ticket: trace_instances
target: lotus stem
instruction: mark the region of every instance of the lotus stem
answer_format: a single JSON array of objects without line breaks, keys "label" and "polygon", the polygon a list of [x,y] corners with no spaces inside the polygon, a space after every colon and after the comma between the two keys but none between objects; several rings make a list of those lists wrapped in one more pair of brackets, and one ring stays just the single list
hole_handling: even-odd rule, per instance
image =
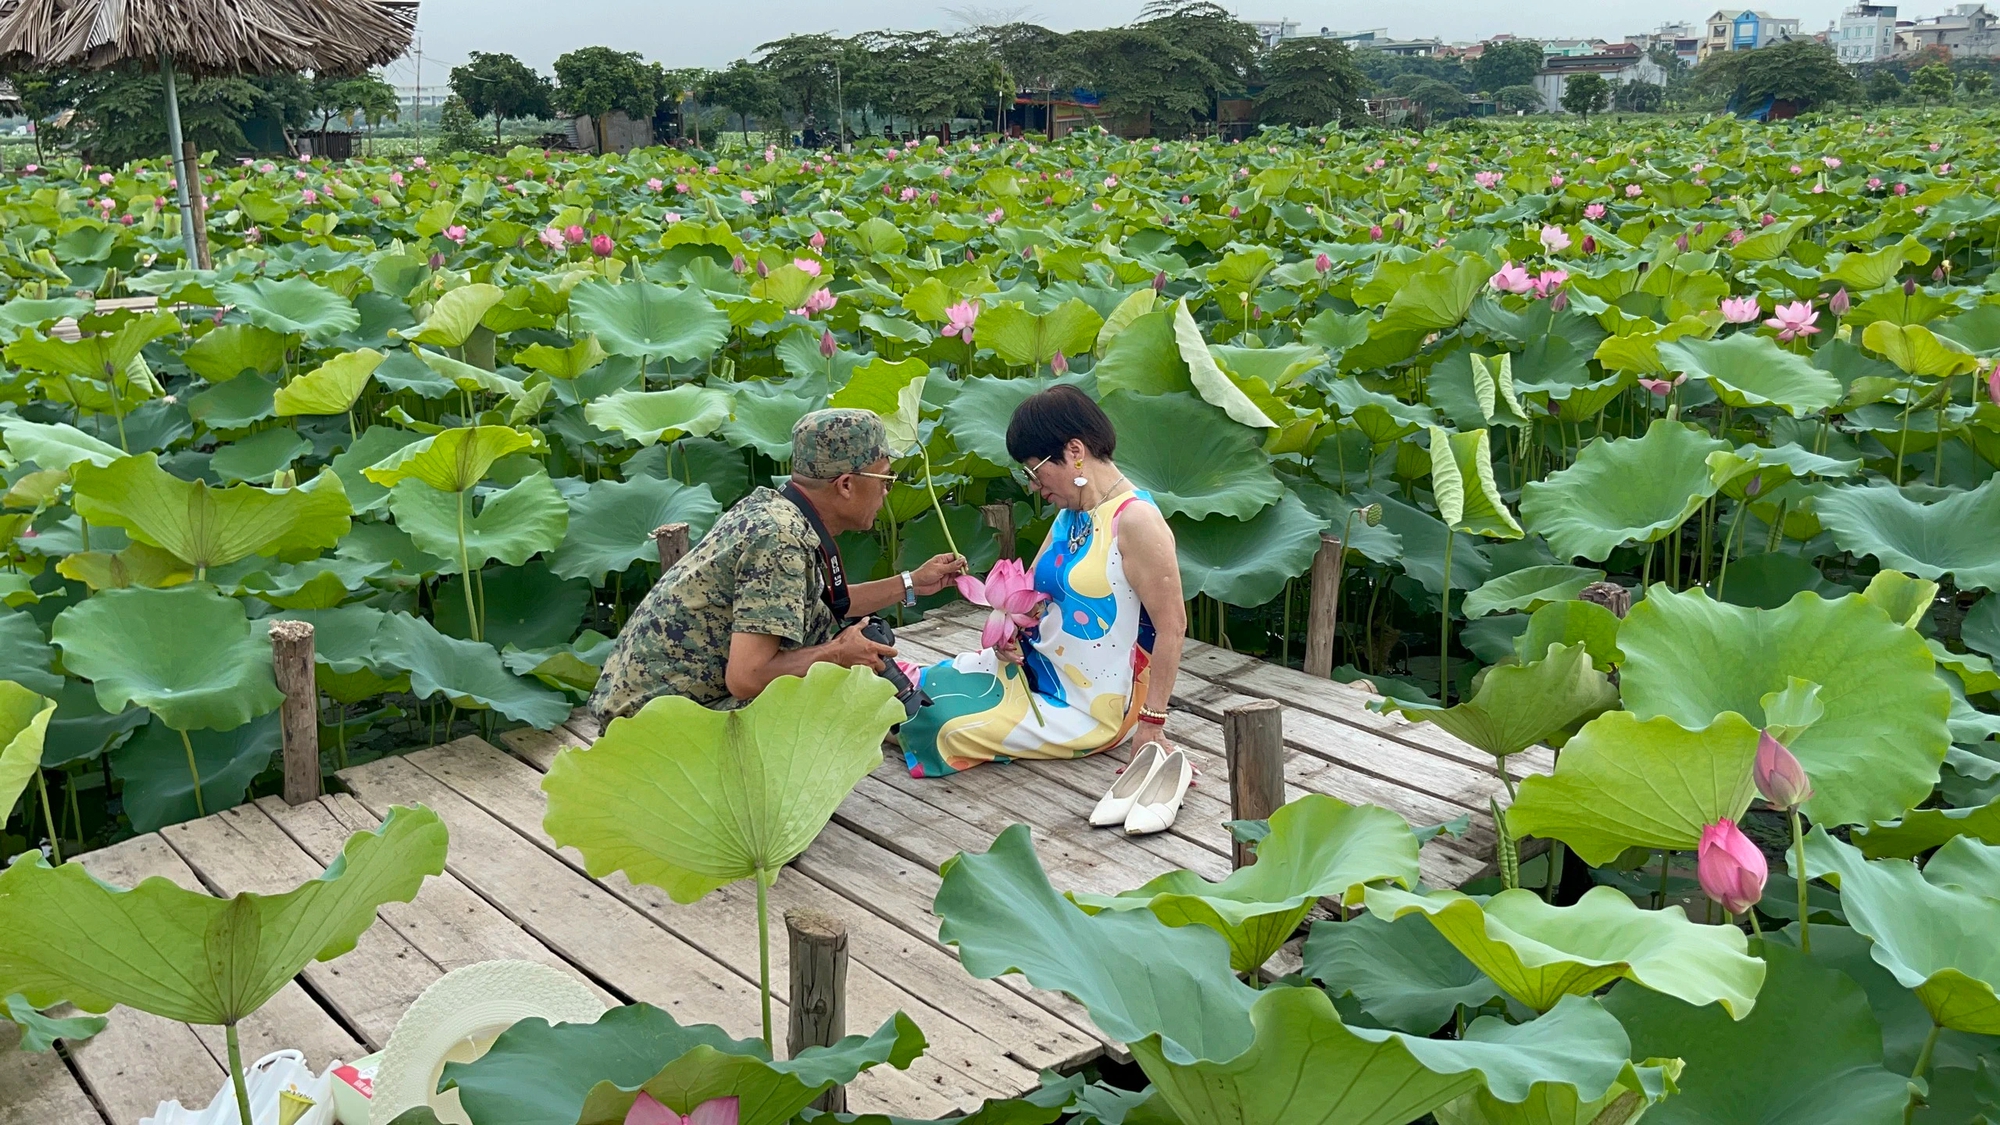
[{"label": "lotus stem", "polygon": [[763,866],[758,866],[753,877],[755,882],[760,965],[760,983],[762,1010],[762,1032],[767,1051],[775,1052],[773,1031],[771,996],[770,945],[768,909],[768,890]]},{"label": "lotus stem", "polygon": [[207,816],[201,789],[202,783],[193,749],[187,731],[178,731],[184,746],[189,773],[193,783],[193,793],[198,816]]},{"label": "lotus stem", "polygon": [[1943,1029],[1941,1024],[1934,1022],[1925,1039],[1911,1073],[1912,1079],[1921,1079],[1926,1075],[1930,1067],[1935,1047]]},{"label": "lotus stem", "polygon": [[1019,673],[1029,705],[1034,714],[1038,726],[1046,727],[1046,723],[1040,710],[1032,684],[1025,670],[1025,666],[1021,666]]},{"label": "lotus stem", "polygon": [[465,491],[457,491],[457,538],[462,584],[469,629],[475,642],[483,640],[482,631],[474,600],[471,571],[465,537]]},{"label": "lotus stem", "polygon": [[1724,600],[1727,571],[1732,551],[1732,541],[1735,540],[1749,507],[1748,497],[1740,504],[1732,519],[1727,533],[1723,542],[1715,595],[1717,601]]},{"label": "lotus stem", "polygon": [[1756,914],[1756,910],[1754,904],[1745,912],[1754,935],[1761,939],[1763,935]]},{"label": "lotus stem", "polygon": [[1795,806],[1788,810],[1798,868],[1797,885],[1797,901],[1800,924],[1800,950],[1810,957],[1811,951],[1808,899],[1808,881],[1805,851],[1805,839],[1802,832],[1799,811]]},{"label": "lotus stem", "polygon": [[919,441],[918,449],[924,465],[925,479],[925,486],[935,512],[938,518],[949,548],[954,556],[964,557],[958,549],[939,499],[935,491],[931,466],[927,452]]},{"label": "lotus stem", "polygon": [[[1447,524],[1443,566],[1440,642],[1439,705],[1449,707],[1449,672],[1450,664],[1448,652],[1450,629],[1450,614],[1449,609],[1452,553],[1455,540],[1455,531]],[[1504,767],[1500,773],[1505,781]],[[1510,799],[1512,791],[1510,783],[1509,787]]]},{"label": "lotus stem", "polygon": [[45,775],[42,770],[36,769],[36,777],[42,810],[50,841],[53,863],[59,867],[63,862],[58,831],[53,818],[47,788]]},{"label": "lotus stem", "polygon": [[1555,905],[1563,868],[1566,860],[1566,845],[1560,841],[1554,841],[1547,854],[1546,871],[1544,890],[1544,902]]},{"label": "lotus stem", "polygon": [[225,1025],[225,1034],[230,1073],[239,1112],[240,1125],[254,1125],[244,1072],[237,1026],[233,1021]]},{"label": "lotus stem", "polygon": [[1668,849],[1661,849],[1661,873],[1656,898],[1655,909],[1663,909],[1666,903],[1668,892],[1672,851]]},{"label": "lotus stem", "polygon": [[1900,487],[1905,453],[1906,452],[1909,415],[1914,403],[1906,401],[1905,408],[1902,412],[1895,470],[1894,483]]}]

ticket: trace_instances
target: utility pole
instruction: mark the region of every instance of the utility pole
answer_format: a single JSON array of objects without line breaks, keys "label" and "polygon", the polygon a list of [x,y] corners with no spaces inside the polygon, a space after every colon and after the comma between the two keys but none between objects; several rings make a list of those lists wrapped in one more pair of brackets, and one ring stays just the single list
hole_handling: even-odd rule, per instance
[{"label": "utility pole", "polygon": [[413,100],[414,135],[420,146],[422,135],[422,69],[423,55],[420,35],[415,39],[414,54],[416,70],[415,89]]}]

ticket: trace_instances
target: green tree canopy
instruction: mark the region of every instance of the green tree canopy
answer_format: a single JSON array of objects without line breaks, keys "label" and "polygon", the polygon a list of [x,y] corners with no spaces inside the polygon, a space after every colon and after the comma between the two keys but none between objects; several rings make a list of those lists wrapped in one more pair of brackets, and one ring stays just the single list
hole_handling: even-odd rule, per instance
[{"label": "green tree canopy", "polygon": [[553,90],[549,80],[511,54],[473,51],[466,64],[452,68],[449,78],[450,87],[475,117],[493,116],[496,146],[500,141],[502,121],[507,118],[546,118],[553,113]]},{"label": "green tree canopy", "polygon": [[1939,62],[1920,67],[1911,77],[1908,87],[1909,94],[1923,101],[1934,103],[1945,103],[1951,100],[1955,87],[1955,80],[1949,67]]},{"label": "green tree canopy", "polygon": [[380,77],[371,73],[349,78],[314,78],[310,88],[313,110],[321,116],[320,131],[325,132],[335,116],[357,117],[370,126],[398,117],[400,105],[395,89]]},{"label": "green tree canopy", "polygon": [[759,57],[757,64],[773,82],[785,107],[805,118],[831,107],[834,99],[836,69],[842,54],[842,43],[831,34],[793,34],[756,47]]},{"label": "green tree canopy", "polygon": [[1876,71],[1869,81],[1867,87],[1867,96],[1869,101],[1879,104],[1893,102],[1899,99],[1904,93],[1904,84],[1893,71],[1885,68]]},{"label": "green tree canopy", "polygon": [[1565,81],[1559,104],[1567,111],[1586,117],[1605,108],[1609,101],[1611,92],[1610,84],[1600,75],[1587,73],[1572,76]]},{"label": "green tree canopy", "polygon": [[1631,112],[1656,112],[1664,106],[1666,92],[1663,86],[1655,83],[1637,80],[1615,84],[1612,89],[1612,102],[1618,110]]},{"label": "green tree canopy", "polygon": [[620,52],[607,47],[595,46],[571,51],[557,58],[554,64],[558,85],[556,101],[569,113],[590,117],[596,122],[600,153],[604,151],[604,120],[611,112],[621,110],[634,119],[651,119],[659,103],[656,69],[643,62],[638,52]]},{"label": "green tree canopy", "polygon": [[1424,108],[1431,120],[1440,121],[1462,116],[1467,112],[1467,98],[1462,90],[1438,79],[1422,78],[1410,85],[1405,95]]},{"label": "green tree canopy", "polygon": [[749,118],[775,116],[780,110],[779,88],[768,73],[743,59],[738,59],[725,69],[709,74],[697,90],[697,96],[701,102],[720,106],[737,117],[747,146]]},{"label": "green tree canopy", "polygon": [[1812,40],[1793,40],[1752,51],[1719,52],[1710,56],[1693,75],[1699,88],[1732,96],[1740,103],[1759,101],[1767,97],[1795,102],[1802,110],[1833,102],[1859,100],[1860,82],[1838,59],[1832,47]]},{"label": "green tree canopy", "polygon": [[1481,90],[1495,92],[1510,86],[1531,85],[1543,64],[1543,50],[1539,42],[1528,40],[1512,40],[1505,42],[1487,44],[1484,51],[1470,66],[1471,74]]},{"label": "green tree canopy", "polygon": [[1546,102],[1540,90],[1532,85],[1512,85],[1502,87],[1494,91],[1494,100],[1501,110],[1509,112],[1520,111],[1532,113],[1541,111],[1546,108]]},{"label": "green tree canopy", "polygon": [[1308,126],[1354,121],[1361,113],[1360,95],[1367,81],[1355,65],[1349,46],[1337,40],[1322,38],[1299,38],[1283,42],[1261,62],[1266,84],[1258,104],[1260,116],[1266,120]]}]

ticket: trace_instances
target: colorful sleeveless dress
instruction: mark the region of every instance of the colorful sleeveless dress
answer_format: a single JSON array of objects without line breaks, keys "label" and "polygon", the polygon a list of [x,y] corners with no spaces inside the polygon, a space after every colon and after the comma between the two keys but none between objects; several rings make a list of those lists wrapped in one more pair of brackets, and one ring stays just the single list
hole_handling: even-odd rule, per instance
[{"label": "colorful sleeveless dress", "polygon": [[[914,777],[940,777],[991,761],[1080,758],[1119,744],[1130,733],[1144,699],[1153,629],[1126,574],[1116,535],[1118,515],[1132,504],[1153,502],[1146,493],[1129,491],[1107,499],[1090,512],[1059,512],[1033,566],[1034,587],[1050,596],[1038,625],[1022,634],[1024,666],[1006,665],[991,648],[962,654],[921,671],[921,687],[935,701],[899,728],[907,766]],[[1040,721],[1027,701],[1030,683],[1039,707]]]}]

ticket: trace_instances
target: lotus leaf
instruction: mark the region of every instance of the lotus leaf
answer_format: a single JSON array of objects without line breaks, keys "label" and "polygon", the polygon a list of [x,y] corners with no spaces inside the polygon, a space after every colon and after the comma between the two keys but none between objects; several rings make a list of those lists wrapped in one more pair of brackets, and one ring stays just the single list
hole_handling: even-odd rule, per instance
[{"label": "lotus leaf", "polygon": [[476,283],[448,290],[432,305],[424,323],[416,328],[398,333],[412,343],[454,348],[463,346],[479,326],[481,319],[506,296],[505,292],[495,285]]},{"label": "lotus leaf", "polygon": [[1591,656],[1592,664],[1598,671],[1608,672],[1624,661],[1624,653],[1616,646],[1620,619],[1602,606],[1579,600],[1552,602],[1534,611],[1523,630],[1514,639],[1514,649],[1517,659],[1525,663],[1546,655],[1551,645],[1570,645],[1581,642]]},{"label": "lotus leaf", "polygon": [[[537,650],[565,644],[577,635],[592,596],[589,584],[579,579],[560,579],[538,560],[521,565],[490,568],[481,576],[482,641],[502,650]],[[447,598],[438,600],[433,619],[440,633],[466,639],[472,635],[461,602]]]},{"label": "lotus leaf", "polygon": [[371,348],[341,354],[279,389],[274,396],[274,406],[278,416],[343,414],[351,409],[367,384],[373,372],[384,361],[385,355]]},{"label": "lotus leaf", "polygon": [[421,699],[442,693],[456,705],[489,708],[508,718],[522,721],[547,731],[567,718],[570,708],[565,698],[506,671],[492,645],[444,636],[429,623],[404,613],[391,613],[381,623],[373,643],[369,662],[381,668],[408,672],[414,693]]},{"label": "lotus leaf", "polygon": [[761,1040],[736,1040],[714,1025],[680,1025],[669,1013],[644,1003],[613,1008],[595,1023],[550,1024],[539,1018],[524,1019],[503,1033],[477,1061],[447,1063],[443,1076],[443,1088],[457,1090],[462,1108],[482,1125],[621,1125],[642,1088],[680,1115],[712,1097],[736,1097],[741,1125],[786,1125],[825,1088],[852,1081],[857,1074],[883,1063],[904,1070],[924,1048],[924,1038],[907,1016],[897,1013],[871,1036],[850,1035],[832,1047],[808,1047],[791,1059],[774,1062]]},{"label": "lotus leaf", "polygon": [[1879,353],[1907,374],[1934,379],[1970,372],[1978,366],[1978,358],[1955,341],[1939,337],[1921,325],[1901,325],[1883,319],[1868,325],[1863,334],[1863,343],[1871,350]]},{"label": "lotus leaf", "polygon": [[1429,722],[1502,760],[1618,705],[1618,691],[1601,672],[1597,671],[1584,644],[1552,645],[1538,660],[1526,665],[1498,665],[1486,670],[1471,698],[1450,707],[1385,698],[1373,706],[1386,711],[1393,710],[1414,721]]},{"label": "lotus leaf", "polygon": [[2000,844],[2000,800],[1964,808],[1913,808],[1894,821],[1881,822],[1853,831],[1851,839],[1867,858],[1913,858],[1956,838],[1971,837],[1989,844]]},{"label": "lotus leaf", "polygon": [[73,1046],[88,1040],[104,1029],[109,1021],[103,1016],[82,1016],[55,1018],[38,1011],[19,993],[6,997],[0,1004],[0,1016],[12,1020],[21,1031],[17,1049],[33,1052],[46,1052],[52,1050],[59,1039]]},{"label": "lotus leaf", "polygon": [[1501,996],[1501,989],[1424,918],[1408,918],[1391,923],[1378,914],[1364,912],[1345,922],[1322,920],[1314,923],[1303,949],[1303,973],[1324,983],[1332,996],[1352,996],[1364,1013],[1388,1027],[1418,1035],[1429,1035],[1451,1020],[1460,1007],[1476,1009]]},{"label": "lotus leaf", "polygon": [[[157,718],[109,754],[112,772],[123,783],[122,804],[135,832],[145,833],[242,804],[253,780],[267,769],[273,756],[283,748],[278,714],[274,711],[228,731],[190,731],[185,745],[179,732]],[[195,777],[200,778],[200,800],[195,796]]]},{"label": "lotus leaf", "polygon": [[218,449],[210,460],[210,469],[226,482],[258,482],[267,484],[299,458],[313,450],[312,442],[293,430],[279,427],[262,431]]},{"label": "lotus leaf", "polygon": [[570,307],[580,329],[595,335],[607,353],[653,360],[693,361],[706,358],[727,340],[730,327],[729,317],[717,309],[706,294],[694,286],[676,290],[642,281],[615,285],[595,280],[577,285],[570,295]]},{"label": "lotus leaf", "polygon": [[1575,1087],[1559,1084],[1538,1084],[1524,1102],[1513,1104],[1502,1102],[1483,1091],[1475,1091],[1436,1111],[1437,1125],[1608,1125],[1636,1120],[1649,1108],[1676,1091],[1675,1081],[1683,1067],[1679,1059],[1649,1059],[1644,1066],[1629,1065],[1600,1098],[1582,1099]]},{"label": "lotus leaf", "polygon": [[1588,722],[1564,747],[1553,774],[1524,778],[1507,819],[1511,832],[1563,841],[1593,866],[1608,864],[1628,847],[1693,851],[1698,846],[1703,828],[1723,818],[1739,819],[1756,793],[1750,771],[1758,743],[1758,730],[1734,712],[1724,712],[1708,727],[1690,731],[1664,715],[1641,721],[1629,711],[1610,711]]},{"label": "lotus leaf", "polygon": [[817,397],[774,390],[764,393],[752,392],[760,384],[740,384],[733,403],[733,416],[716,431],[733,446],[750,448],[774,461],[789,462],[792,456],[792,431],[800,418],[821,406],[824,400]]},{"label": "lotus leaf", "polygon": [[670,443],[687,436],[704,436],[713,432],[730,418],[731,396],[725,391],[688,384],[663,392],[628,391],[615,393],[585,406],[585,418],[594,426],[621,434],[644,447],[660,441]]},{"label": "lotus leaf", "polygon": [[538,343],[523,349],[515,355],[515,363],[558,379],[574,380],[603,363],[608,356],[593,335],[586,335],[581,341],[561,349]]},{"label": "lotus leaf", "polygon": [[1693,924],[1678,905],[1655,911],[1639,909],[1623,891],[1607,886],[1594,887],[1570,907],[1551,906],[1532,890],[1509,889],[1482,902],[1451,890],[1422,895],[1373,885],[1365,891],[1369,909],[1391,921],[1421,911],[1453,945],[1513,998],[1539,1011],[1548,1011],[1566,996],[1586,996],[1621,978],[1633,980],[1649,989],[1699,1005],[1719,1002],[1734,1020],[1750,1015],[1766,972],[1763,963],[1748,954],[1745,935],[1733,926]]},{"label": "lotus leaf", "polygon": [[391,488],[406,480],[416,480],[442,492],[465,492],[485,477],[495,462],[508,455],[532,449],[534,442],[533,436],[508,427],[478,426],[449,429],[407,444],[379,462],[361,470],[364,476],[379,487]]},{"label": "lotus leaf", "polygon": [[1571,466],[1522,487],[1521,512],[1527,528],[1546,537],[1557,555],[1602,561],[1618,546],[1629,541],[1650,543],[1669,536],[1717,490],[1704,459],[1728,445],[1677,422],[1655,420],[1644,437],[1592,442],[1584,447]]},{"label": "lotus leaf", "polygon": [[1354,501],[1365,504],[1378,503],[1383,506],[1383,527],[1389,528],[1402,542],[1401,562],[1406,573],[1434,596],[1444,589],[1443,559],[1448,535],[1452,537],[1451,590],[1472,590],[1484,583],[1492,568],[1482,539],[1461,531],[1450,531],[1434,516],[1390,494],[1362,489],[1352,494]]},{"label": "lotus leaf", "polygon": [[1256,863],[1238,870],[1217,885],[1186,869],[1173,871],[1117,896],[1077,894],[1070,896],[1089,912],[1149,909],[1169,926],[1204,925],[1224,935],[1230,943],[1232,970],[1255,973],[1296,930],[1317,899],[1353,900],[1363,884],[1389,879],[1410,888],[1418,881],[1417,840],[1399,815],[1376,806],[1351,806],[1329,796],[1310,794],[1279,808],[1269,819],[1270,833],[1258,842]]},{"label": "lotus leaf", "polygon": [[1234,422],[1254,428],[1267,428],[1278,424],[1239,388],[1217,364],[1187,306],[1183,300],[1176,302],[1173,317],[1174,338],[1182,360],[1187,366],[1191,383],[1200,398],[1221,410]]},{"label": "lotus leaf", "polygon": [[1515,610],[1536,611],[1547,604],[1571,601],[1588,585],[1605,579],[1605,571],[1564,565],[1530,566],[1493,578],[1466,596],[1461,607],[1468,618]]},{"label": "lotus leaf", "polygon": [[[4,352],[11,361],[29,369],[105,382],[135,380],[134,367],[144,372],[140,352],[147,343],[182,331],[180,321],[170,313],[159,312],[122,321],[115,327],[75,341],[27,337],[8,345]],[[150,372],[137,382],[151,382]],[[108,412],[111,402],[106,397],[103,402]]]},{"label": "lotus leaf", "polygon": [[1814,783],[1815,795],[1803,808],[1815,823],[1858,824],[1893,818],[1929,796],[1950,738],[1946,724],[1952,695],[1934,673],[1934,661],[1919,635],[1889,618],[1870,600],[1857,594],[1830,601],[1805,592],[1775,611],[1716,604],[1699,591],[1677,594],[1657,585],[1623,622],[1618,640],[1627,657],[1621,681],[1624,705],[1642,719],[1665,715],[1689,729],[1704,729],[1729,710],[1763,726],[1763,697],[1787,689],[1793,677],[1819,685],[1824,715],[1790,745]]},{"label": "lotus leaf", "polygon": [[1723,1121],[1768,1125],[1900,1125],[1909,1096],[1908,1079],[1883,1068],[1881,1032],[1861,988],[1840,972],[1818,966],[1797,951],[1765,941],[1761,954],[1768,973],[1755,1010],[1738,1022],[1716,1007],[1699,1007],[1625,981],[1613,989],[1603,1003],[1630,1031],[1634,1057],[1679,1057],[1685,1063],[1675,1096],[1646,1111],[1646,1125],[1709,1125]]},{"label": "lotus leaf", "polygon": [[1100,333],[1101,358],[1090,369],[1103,394],[1122,389],[1145,394],[1195,391],[1187,365],[1182,359],[1175,333],[1176,313],[1171,307],[1146,313],[1121,329],[1106,346]]},{"label": "lotus leaf", "polygon": [[1104,322],[1102,317],[1085,302],[1072,297],[1039,316],[1014,303],[995,303],[984,309],[975,325],[975,339],[977,347],[992,349],[1006,365],[1034,367],[1048,364],[1058,352],[1068,357],[1091,353]]},{"label": "lotus leaf", "polygon": [[1863,593],[1865,597],[1879,606],[1893,620],[1913,629],[1917,627],[1937,596],[1940,587],[1935,582],[1914,578],[1898,570],[1883,570],[1872,577]]},{"label": "lotus leaf", "polygon": [[147,708],[174,730],[230,730],[276,709],[283,698],[273,679],[269,638],[248,620],[242,604],[204,583],[159,590],[136,588],[102,591],[56,616],[52,628],[53,643],[62,650],[64,666],[72,673],[93,682],[99,706],[114,715],[132,704]]},{"label": "lotus leaf", "polygon": [[37,621],[27,612],[0,612],[0,680],[10,681],[39,694],[55,695],[65,683],[64,678],[52,672],[54,653]]},{"label": "lotus leaf", "polygon": [[688,523],[691,541],[698,541],[722,511],[707,484],[687,485],[672,479],[641,477],[623,482],[600,480],[592,483],[583,498],[571,501],[567,535],[549,560],[550,570],[564,578],[588,578],[593,585],[603,585],[607,573],[622,572],[638,561],[658,556],[651,532],[667,523]]},{"label": "lotus leaf", "polygon": [[294,276],[278,280],[262,278],[246,282],[231,282],[216,287],[216,293],[224,301],[246,315],[253,325],[286,335],[300,335],[313,340],[322,340],[360,327],[360,317],[352,302],[302,276]]},{"label": "lotus leaf", "polygon": [[2000,525],[2000,485],[1990,479],[1975,490],[1953,494],[1928,505],[1890,485],[1828,487],[1815,496],[1813,510],[1842,549],[1877,557],[1885,566],[1898,568],[1925,578],[1941,578],[1949,573],[1961,589],[2000,589],[2000,554],[1994,551],[1986,530]]},{"label": "lotus leaf", "polygon": [[1666,370],[1705,380],[1725,403],[1736,408],[1777,406],[1800,418],[1835,405],[1844,396],[1839,381],[1798,355],[1785,351],[1770,337],[1746,333],[1737,333],[1715,340],[1684,338],[1660,344],[1657,351]]},{"label": "lotus leaf", "polygon": [[0,679],[0,809],[11,810],[40,769],[48,726],[57,708],[56,703],[15,682]]},{"label": "lotus leaf", "polygon": [[420,479],[406,480],[392,488],[388,507],[419,549],[449,561],[438,573],[456,573],[460,564],[476,569],[491,559],[516,567],[538,552],[555,550],[564,539],[569,519],[569,507],[546,475],[539,472],[487,497],[476,513],[460,499],[466,495],[439,491]]},{"label": "lotus leaf", "polygon": [[1430,428],[1430,463],[1434,494],[1442,520],[1455,530],[1468,531],[1494,538],[1521,538],[1523,530],[1506,506],[1493,475],[1488,431],[1482,429],[1453,435],[1436,426]]},{"label": "lotus leaf", "polygon": [[1186,393],[1143,396],[1120,390],[1104,397],[1103,406],[1119,434],[1118,463],[1136,487],[1147,490],[1164,514],[1199,519],[1217,514],[1245,521],[1280,500],[1284,491],[1260,446],[1261,436],[1226,417],[1223,412]]},{"label": "lotus leaf", "polygon": [[118,448],[63,423],[37,423],[9,414],[0,414],[0,432],[9,451],[21,461],[32,462],[44,469],[68,470],[81,461],[100,468],[106,467],[126,455]]},{"label": "lotus leaf", "polygon": [[247,371],[262,375],[272,374],[284,368],[288,341],[284,335],[255,325],[222,325],[201,337],[181,353],[182,363],[209,382],[219,384],[233,379]]},{"label": "lotus leaf", "polygon": [[78,513],[93,524],[123,528],[137,541],[161,548],[194,567],[198,573],[254,555],[299,550],[314,551],[333,546],[348,529],[351,510],[336,474],[324,471],[301,488],[268,489],[245,485],[217,489],[202,481],[183,481],[160,467],[153,453],[118,460],[104,469],[81,461],[74,467],[74,505]]},{"label": "lotus leaf", "polygon": [[1330,525],[1312,514],[1294,494],[1286,492],[1278,502],[1245,522],[1219,515],[1197,521],[1174,515],[1169,521],[1175,535],[1184,596],[1205,593],[1230,605],[1260,605],[1278,594],[1287,579],[1308,571],[1319,544],[1319,534]]}]

